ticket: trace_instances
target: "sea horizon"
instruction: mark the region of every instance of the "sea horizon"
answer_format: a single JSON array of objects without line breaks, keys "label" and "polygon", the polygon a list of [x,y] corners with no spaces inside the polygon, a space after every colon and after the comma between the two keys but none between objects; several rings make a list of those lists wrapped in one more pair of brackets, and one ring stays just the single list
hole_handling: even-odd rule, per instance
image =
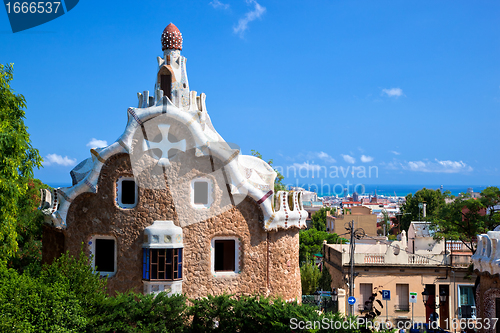
[{"label": "sea horizon", "polygon": [[[433,190],[440,189],[443,185],[443,191],[450,191],[451,195],[455,196],[467,192],[468,188],[472,188],[474,192],[480,192],[488,186],[499,186],[497,185],[448,185],[444,184],[420,185],[383,184],[364,184],[362,185],[357,185],[356,190],[359,195],[375,195],[375,190],[378,196],[394,197],[393,196],[403,197],[411,193],[413,194],[422,188],[433,189]],[[340,191],[340,187],[332,188],[327,184],[322,184],[323,188],[318,184],[303,184],[299,187],[318,193],[318,197],[332,196],[336,195],[340,197],[344,195],[343,191]],[[54,188],[63,187],[71,187],[71,183],[48,183],[46,184]],[[348,195],[352,195],[354,189],[352,185],[351,185],[348,191]]]}]

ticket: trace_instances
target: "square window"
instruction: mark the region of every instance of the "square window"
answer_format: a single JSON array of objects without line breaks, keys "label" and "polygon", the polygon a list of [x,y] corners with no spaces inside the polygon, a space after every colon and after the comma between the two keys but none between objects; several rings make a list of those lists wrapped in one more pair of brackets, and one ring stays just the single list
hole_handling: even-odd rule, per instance
[{"label": "square window", "polygon": [[240,261],[239,263],[240,255],[240,242],[237,237],[225,236],[212,239],[211,246],[212,246],[211,267],[214,276],[219,276],[232,275],[240,273]]},{"label": "square window", "polygon": [[116,189],[116,200],[117,204],[120,208],[127,209],[133,208],[137,205],[138,197],[138,188],[135,181],[134,177],[120,177],[117,182]]},{"label": "square window", "polygon": [[112,239],[96,239],[95,250],[95,266],[98,271],[112,272],[114,269],[115,261],[114,263],[115,257],[114,251],[115,245],[115,241]]},{"label": "square window", "polygon": [[135,204],[136,200],[135,195],[135,181],[131,180],[123,180],[122,183],[121,202],[128,205]]},{"label": "square window", "polygon": [[193,207],[198,209],[209,208],[212,202],[212,198],[211,194],[212,190],[212,182],[207,178],[197,178],[192,180],[191,185],[191,203]]},{"label": "square window", "polygon": [[102,275],[106,275],[111,276],[116,273],[117,265],[117,256],[116,241],[113,236],[94,236],[89,243],[90,247],[90,251],[92,255],[92,267]]},{"label": "square window", "polygon": [[235,267],[235,240],[216,240],[214,244],[215,255],[214,264],[214,269],[217,273],[217,271],[233,271],[234,273]]},{"label": "square window", "polygon": [[198,181],[194,182],[194,204],[199,205],[207,205],[208,203],[208,182],[204,181]]}]

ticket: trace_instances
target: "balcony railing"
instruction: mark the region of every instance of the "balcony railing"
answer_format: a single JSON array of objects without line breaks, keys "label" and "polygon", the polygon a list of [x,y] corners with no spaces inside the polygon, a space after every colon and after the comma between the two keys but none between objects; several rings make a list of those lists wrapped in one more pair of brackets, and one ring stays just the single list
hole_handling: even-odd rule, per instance
[{"label": "balcony railing", "polygon": [[455,252],[460,251],[466,252],[470,252],[470,250],[463,242],[459,241],[448,241],[446,244],[446,249],[451,252],[451,251]]},{"label": "balcony railing", "polygon": [[[467,267],[471,261],[471,256],[465,252],[455,252],[452,254],[411,254],[401,250],[397,255],[392,255],[392,253],[354,253],[354,259],[355,265],[375,265],[373,266],[386,265],[423,266],[444,266],[453,265],[453,267]],[[350,261],[350,255],[348,251],[342,251],[342,261],[343,265],[349,265]]]},{"label": "balcony railing", "polygon": [[[408,257],[408,264],[427,265],[432,262],[431,261],[431,258],[420,255],[409,254]],[[435,263],[433,260],[432,264],[433,263],[437,264],[437,260]]]},{"label": "balcony railing", "polygon": [[384,263],[385,261],[385,255],[379,254],[364,254],[364,263]]},{"label": "balcony railing", "polygon": [[410,311],[410,305],[408,304],[397,304],[394,306],[395,310],[395,311],[406,312]]}]

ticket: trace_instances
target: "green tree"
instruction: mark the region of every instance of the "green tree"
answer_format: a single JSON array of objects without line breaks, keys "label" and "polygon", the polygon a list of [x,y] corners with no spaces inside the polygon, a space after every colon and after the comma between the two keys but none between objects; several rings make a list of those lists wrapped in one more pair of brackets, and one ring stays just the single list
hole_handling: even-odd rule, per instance
[{"label": "green tree", "polygon": [[441,193],[440,189],[436,190],[424,188],[415,193],[414,195],[410,193],[406,197],[406,201],[400,208],[402,214],[401,217],[400,230],[403,231],[403,230],[407,231],[412,221],[423,220],[423,210],[419,206],[420,203],[426,203],[426,210],[427,220],[431,220],[435,215],[441,206],[445,205],[445,198],[449,196],[449,192]]},{"label": "green tree", "polygon": [[[276,169],[273,170],[277,173],[277,174],[274,185],[274,193],[276,193],[279,191],[285,191],[286,187],[284,183],[283,185],[284,176]],[[264,160],[262,156],[259,152],[255,150],[251,150],[252,157],[253,156],[254,156]],[[272,168],[273,161],[272,159],[267,162]]]},{"label": "green tree", "polygon": [[432,221],[431,225],[435,232],[435,238],[444,238],[450,240],[458,240],[464,242],[462,243],[474,253],[476,249],[476,239],[477,235],[492,230],[500,224],[500,212],[493,207],[500,203],[500,190],[496,187],[488,187],[481,192],[481,197],[477,199],[472,198],[467,194],[458,197],[453,201],[447,204],[442,205]]},{"label": "green tree", "polygon": [[25,194],[21,198],[18,203],[20,207],[16,225],[18,249],[8,260],[8,266],[21,272],[31,265],[41,265],[42,233],[42,227],[44,218],[42,213],[38,208],[40,201],[40,188],[50,188],[37,179],[30,179],[28,182],[28,188]]},{"label": "green tree", "polygon": [[37,149],[33,148],[24,121],[26,104],[24,96],[15,93],[10,86],[13,76],[13,65],[0,65],[0,184],[0,262],[4,263],[18,250],[18,237],[16,227],[22,201],[28,190],[28,180],[33,178],[33,169],[41,167],[42,160]]},{"label": "green tree", "polygon": [[301,278],[302,294],[305,295],[311,295],[317,290],[319,281],[321,276],[321,273],[318,267],[312,262],[308,262],[300,267]]},{"label": "green tree", "polygon": [[335,208],[327,207],[322,207],[321,209],[316,212],[311,216],[312,226],[314,228],[318,230],[319,231],[326,231],[326,220],[327,212],[331,212],[331,213],[335,212]]},{"label": "green tree", "polygon": [[323,252],[322,251],[323,242],[326,240],[327,244],[346,243],[347,241],[346,239],[340,238],[337,234],[324,231],[319,231],[313,228],[306,230],[301,230],[299,233],[299,261],[301,264],[312,260],[314,254]]},{"label": "green tree", "polygon": [[324,265],[322,270],[320,278],[318,282],[318,287],[324,291],[332,291],[331,285],[332,283],[332,278],[330,273],[328,269]]}]

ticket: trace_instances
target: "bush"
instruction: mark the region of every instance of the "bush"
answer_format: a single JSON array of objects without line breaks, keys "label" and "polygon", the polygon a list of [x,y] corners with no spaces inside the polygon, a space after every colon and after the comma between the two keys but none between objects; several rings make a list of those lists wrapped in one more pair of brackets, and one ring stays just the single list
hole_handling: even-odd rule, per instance
[{"label": "bush", "polygon": [[42,268],[36,265],[32,266],[21,274],[15,270],[2,265],[0,267],[0,326],[0,332],[77,332],[84,331],[95,314],[96,307],[107,297],[104,290],[106,282],[93,272],[88,263],[88,259],[82,251],[77,259],[65,253],[51,265],[47,265]]},{"label": "bush", "polygon": [[[333,321],[343,321],[343,317],[337,313],[320,314],[316,311],[316,307],[298,304],[294,302],[287,303],[280,299],[274,299],[254,296],[250,297],[244,296],[238,300],[228,295],[223,295],[219,296],[211,296],[198,300],[192,300],[193,304],[189,310],[189,315],[193,318],[189,332],[198,332],[202,333],[209,332],[231,333],[236,332],[244,333],[265,332],[291,332],[291,325],[295,322],[321,322],[325,317],[328,322]],[[309,332],[309,329],[302,329],[296,328],[292,332]],[[311,332],[327,332],[327,330],[311,330]],[[338,332],[343,332],[342,329]]]},{"label": "bush", "polygon": [[115,297],[109,297],[101,303],[96,316],[93,321],[91,331],[94,332],[109,332],[113,331],[122,332],[154,333],[159,332],[183,332],[186,319],[185,311],[186,309],[186,298],[182,295],[175,295],[169,298],[166,293],[142,295],[129,292],[125,294],[119,294]]},{"label": "bush", "polygon": [[0,268],[0,308],[0,332],[76,332],[84,330],[88,322],[88,317],[84,308],[75,293],[65,281],[56,281],[50,284],[45,282],[41,279],[32,277],[27,274],[20,275],[16,270],[7,268],[3,264]]}]

